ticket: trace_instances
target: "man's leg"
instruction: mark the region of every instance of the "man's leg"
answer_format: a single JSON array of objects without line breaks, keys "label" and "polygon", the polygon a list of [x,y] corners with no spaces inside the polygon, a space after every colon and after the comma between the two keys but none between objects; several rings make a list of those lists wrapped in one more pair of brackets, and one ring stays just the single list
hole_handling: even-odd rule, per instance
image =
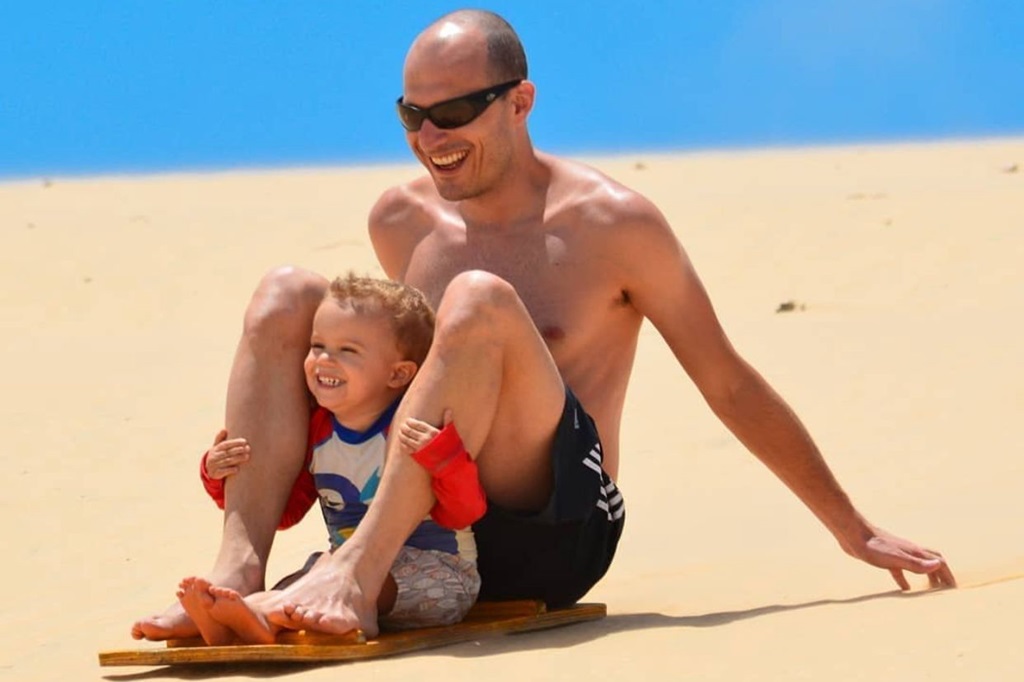
[{"label": "man's leg", "polygon": [[[461,274],[449,285],[438,309],[434,344],[395,416],[395,424],[412,417],[440,425],[444,410],[451,408],[457,428],[469,452],[476,454],[482,482],[491,500],[511,509],[538,510],[547,500],[551,490],[550,448],[565,400],[564,387],[556,366],[520,299],[510,285],[490,273],[474,272]],[[377,630],[375,604],[381,586],[402,544],[433,506],[429,474],[409,457],[393,456],[399,447],[393,438],[380,488],[367,514],[352,537],[332,555],[324,557],[309,573],[283,592],[280,607],[270,610],[269,617],[282,625],[340,633],[359,627],[372,636]]]},{"label": "man's leg", "polygon": [[[248,438],[251,448],[251,459],[226,481],[223,531],[219,552],[207,579],[214,585],[231,588],[244,595],[264,588],[266,563],[278,524],[292,486],[304,460],[310,412],[302,365],[308,349],[313,315],[326,290],[327,280],[313,273],[292,268],[282,268],[271,272],[261,281],[247,309],[242,334],[232,368],[227,391],[226,425],[229,435]],[[131,634],[137,639],[162,639],[195,635],[198,630],[177,602],[163,613],[135,622]]]}]

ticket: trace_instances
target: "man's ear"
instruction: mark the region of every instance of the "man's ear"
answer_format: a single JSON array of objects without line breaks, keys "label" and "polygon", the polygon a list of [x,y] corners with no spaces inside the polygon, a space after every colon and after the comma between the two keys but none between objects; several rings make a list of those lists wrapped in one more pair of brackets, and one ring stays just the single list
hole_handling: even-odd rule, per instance
[{"label": "man's ear", "polygon": [[530,81],[526,80],[521,83],[511,94],[515,115],[524,119],[528,116],[532,109],[534,104],[536,92],[534,84]]},{"label": "man's ear", "polygon": [[396,362],[392,367],[392,371],[388,383],[389,388],[401,388],[407,386],[411,381],[418,370],[418,364],[412,361],[407,360]]}]

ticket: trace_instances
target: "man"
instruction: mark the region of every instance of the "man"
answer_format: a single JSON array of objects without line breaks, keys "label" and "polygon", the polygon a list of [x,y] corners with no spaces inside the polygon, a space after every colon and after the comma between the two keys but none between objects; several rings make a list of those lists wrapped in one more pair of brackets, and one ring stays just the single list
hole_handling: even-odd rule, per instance
[{"label": "man", "polygon": [[[956,584],[942,555],[873,527],[859,514],[832,475],[809,435],[785,403],[732,348],[684,251],[663,216],[649,201],[592,169],[535,151],[526,128],[535,94],[518,37],[503,19],[485,11],[458,11],[437,21],[416,38],[407,55],[399,110],[410,147],[430,175],[384,193],[370,214],[370,237],[386,274],[422,289],[438,307],[434,346],[402,403],[395,420],[413,417],[438,425],[449,408],[468,451],[474,453],[491,509],[476,529],[485,598],[536,596],[558,605],[576,600],[601,577],[612,559],[625,509],[616,487],[623,402],[643,318],[651,320],[719,419],[809,507],[850,555],[889,571],[902,589],[910,588],[902,572],[927,573],[933,588]],[[246,326],[228,387],[228,431],[249,438],[253,462],[228,483],[223,545],[210,577],[244,593],[261,587],[266,558],[289,484],[302,460],[306,402],[300,370],[311,317],[326,281],[309,273],[287,270],[273,273],[260,285],[246,314]],[[388,568],[407,535],[434,505],[429,473],[409,458],[394,456],[392,443],[381,487],[362,525],[348,541],[285,591],[270,618],[284,626],[340,633],[359,626],[372,635],[377,629],[374,605]],[[192,625],[175,609],[136,624],[136,637],[182,636]]]}]

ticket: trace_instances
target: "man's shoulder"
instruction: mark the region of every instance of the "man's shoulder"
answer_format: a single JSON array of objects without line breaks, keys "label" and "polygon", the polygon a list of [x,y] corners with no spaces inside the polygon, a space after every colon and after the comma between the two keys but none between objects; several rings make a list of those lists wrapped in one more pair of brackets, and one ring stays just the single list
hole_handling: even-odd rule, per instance
[{"label": "man's shoulder", "polygon": [[371,210],[369,217],[370,231],[400,226],[409,226],[428,222],[432,204],[436,204],[436,193],[429,178],[425,177],[388,188],[377,200]]},{"label": "man's shoulder", "polygon": [[625,185],[592,166],[576,161],[551,157],[549,161],[557,179],[553,200],[559,213],[570,216],[584,224],[596,227],[624,227],[635,225],[664,224],[664,218],[658,209],[648,198],[638,191]]},{"label": "man's shoulder", "polygon": [[381,195],[371,210],[368,220],[368,232],[379,262],[388,276],[399,280],[403,279],[415,246],[433,231],[438,221],[439,209],[439,198],[429,178],[423,178],[390,188]]}]

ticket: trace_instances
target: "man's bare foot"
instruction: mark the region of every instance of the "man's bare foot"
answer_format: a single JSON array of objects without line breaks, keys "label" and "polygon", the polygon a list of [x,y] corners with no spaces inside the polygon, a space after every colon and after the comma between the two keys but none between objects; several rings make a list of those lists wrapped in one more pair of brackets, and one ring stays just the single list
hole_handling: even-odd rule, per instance
[{"label": "man's bare foot", "polygon": [[131,630],[131,634],[134,639],[143,640],[160,641],[170,639],[182,639],[200,636],[199,629],[185,611],[180,602],[175,602],[162,613],[153,615],[139,620],[134,623]]},{"label": "man's bare foot", "polygon": [[180,583],[177,596],[185,611],[195,624],[204,641],[210,646],[218,646],[230,644],[237,640],[232,629],[220,623],[210,612],[215,603],[215,599],[211,591],[212,586],[206,579],[197,577],[187,577]]},{"label": "man's bare foot", "polygon": [[265,610],[267,621],[289,629],[304,629],[332,634],[343,634],[361,628],[367,637],[376,637],[378,632],[376,599],[368,597],[348,564],[340,559],[339,555],[325,553],[309,572],[283,591]]},{"label": "man's bare foot", "polygon": [[264,615],[257,610],[261,601],[259,597],[268,593],[255,593],[250,603],[235,590],[228,588],[213,586],[208,590],[213,602],[207,614],[220,624],[232,631],[239,641],[249,644],[274,644],[276,634],[281,628],[267,621]]}]

